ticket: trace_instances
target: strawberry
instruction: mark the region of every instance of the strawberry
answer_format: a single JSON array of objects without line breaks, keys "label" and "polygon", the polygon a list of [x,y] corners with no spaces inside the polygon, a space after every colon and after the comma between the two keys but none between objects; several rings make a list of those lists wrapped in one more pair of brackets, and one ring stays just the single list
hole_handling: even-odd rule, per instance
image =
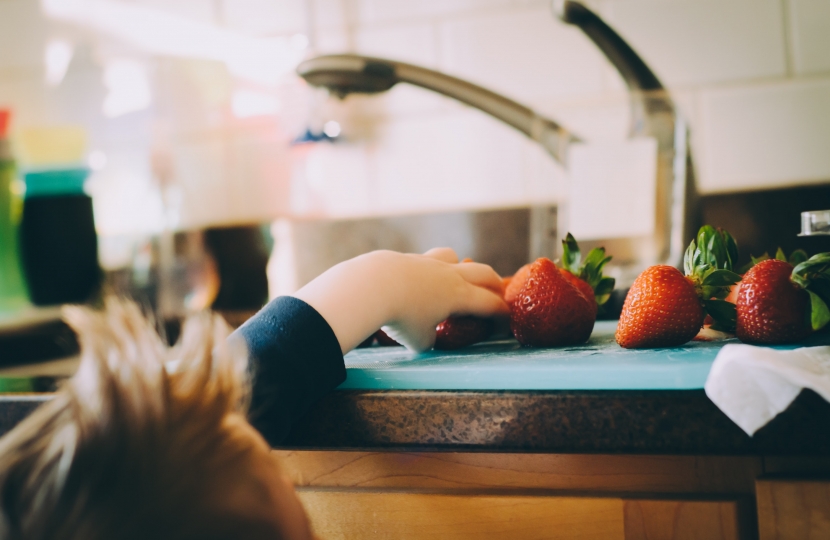
[{"label": "strawberry", "polygon": [[775,344],[796,342],[806,337],[813,331],[822,329],[830,320],[827,304],[830,299],[830,253],[823,253],[815,256],[795,266],[779,258],[760,261],[744,275],[738,295],[737,306],[737,337],[745,342]]},{"label": "strawberry", "polygon": [[595,314],[596,314],[597,308],[595,293],[593,288],[585,281],[581,279],[569,271],[561,267],[559,270],[563,277],[573,285],[587,298],[592,302]]},{"label": "strawberry", "polygon": [[618,343],[625,348],[667,347],[680,345],[693,339],[702,327],[707,311],[714,321],[713,329],[730,331],[734,328],[735,306],[723,300],[729,293],[731,286],[741,278],[731,270],[737,255],[737,247],[733,238],[726,232],[705,225],[699,231],[697,241],[692,240],[685,254],[684,263],[685,275],[674,267],[663,265],[650,267],[638,276],[626,297],[615,337]]},{"label": "strawberry", "polygon": [[562,272],[569,281],[582,291],[585,296],[593,301],[595,316],[598,308],[607,302],[614,288],[615,278],[602,276],[602,268],[613,258],[605,257],[605,248],[595,248],[591,250],[583,261],[578,244],[573,236],[569,232],[562,242],[563,246]]},{"label": "strawberry", "polygon": [[451,316],[436,326],[436,340],[434,346],[435,350],[452,350],[461,348],[486,340],[493,332],[495,327],[494,322],[490,319],[468,316]]},{"label": "strawberry", "polygon": [[637,277],[626,297],[615,337],[617,342],[624,348],[668,347],[686,343],[696,336],[703,324],[705,313],[693,283],[676,268],[665,265],[657,265],[647,269]]},{"label": "strawberry", "polygon": [[526,281],[530,271],[531,263],[528,263],[520,268],[511,278],[504,278],[509,280],[509,282],[505,284],[504,295],[505,302],[508,304],[512,304],[512,303],[521,291]]},{"label": "strawberry", "polygon": [[[804,250],[798,249],[792,252],[788,258],[779,246],[776,252],[775,259],[781,261],[788,262],[790,265],[795,266],[807,260],[809,256]],[[766,252],[759,257],[750,256],[751,261],[741,268],[740,273],[744,274],[750,269],[759,263],[770,259],[770,255]],[[730,293],[723,300],[737,305],[737,300],[741,282],[739,281],[731,287]]]},{"label": "strawberry", "polygon": [[558,346],[584,343],[590,337],[595,321],[595,308],[590,301],[579,289],[564,278],[553,262],[546,258],[540,258],[530,265],[527,278],[520,292],[511,304],[511,328],[517,340],[524,346]]}]

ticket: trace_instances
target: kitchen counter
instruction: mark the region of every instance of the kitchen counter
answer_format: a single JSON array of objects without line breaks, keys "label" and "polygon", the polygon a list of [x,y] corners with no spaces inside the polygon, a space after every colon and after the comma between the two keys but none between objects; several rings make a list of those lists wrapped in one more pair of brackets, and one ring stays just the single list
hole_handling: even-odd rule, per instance
[{"label": "kitchen counter", "polygon": [[[359,349],[346,356],[347,378],[337,391],[326,397],[299,423],[284,445],[294,448],[414,448],[426,450],[460,450],[525,452],[636,453],[830,455],[830,404],[811,391],[805,391],[788,410],[750,438],[710,401],[702,389],[713,361],[726,342],[692,342],[672,349],[626,350],[614,343],[615,321],[598,321],[589,341],[583,346],[546,349],[521,348],[515,340],[491,341],[457,351],[434,351],[417,355],[398,347]],[[830,333],[815,335],[798,346],[830,343]]]},{"label": "kitchen counter", "polygon": [[[804,391],[790,407],[752,437],[748,436],[711,403],[702,390],[664,391],[525,391],[498,392],[486,391],[383,391],[339,390],[325,397],[303,417],[281,447],[288,449],[360,449],[436,451],[474,451],[552,453],[613,453],[725,455],[830,456],[830,404],[812,391]],[[51,396],[49,392],[37,393],[12,393],[0,395],[0,433],[5,433]]]},{"label": "kitchen counter", "polygon": [[[701,388],[720,344],[697,344],[636,354],[621,350],[609,341],[613,328],[602,322],[586,347],[545,351],[520,349],[511,341],[488,343],[458,352],[415,356],[396,348],[355,351],[346,357],[348,380],[309,410],[277,452],[295,485],[319,537],[392,538],[505,538],[522,522],[523,538],[582,538],[586,539],[695,538],[742,540],[809,537],[830,519],[830,483],[819,478],[830,473],[830,405],[812,391],[804,391],[787,410],[750,438],[713,405]],[[7,371],[5,383],[30,392],[0,394],[0,433],[4,433],[50,397],[50,377],[11,379]],[[64,363],[51,368],[71,374]]]},{"label": "kitchen counter", "polygon": [[[620,348],[614,341],[615,322],[599,321],[585,346],[550,349],[525,349],[512,340],[491,341],[458,351],[437,351],[416,355],[400,347],[360,349],[346,355],[347,381],[317,404],[299,422],[284,444],[285,448],[463,450],[512,452],[775,455],[830,455],[830,404],[811,391],[804,391],[788,409],[750,438],[710,401],[702,390],[710,365],[724,343],[694,342],[677,348],[634,351]],[[5,432],[52,394],[40,391],[50,388],[49,369],[67,376],[74,369],[65,361],[41,367],[18,368],[0,373],[0,391],[15,389],[31,392],[0,394],[0,432]],[[805,346],[830,343],[830,332],[812,337]],[[27,370],[38,376],[18,379]]]},{"label": "kitchen counter", "polygon": [[683,454],[830,456],[830,404],[811,391],[804,391],[789,408],[752,437],[748,436],[711,403],[702,390],[654,391],[525,391],[496,392],[488,391],[353,391],[335,391],[316,405],[296,427],[283,446],[298,449],[319,448],[404,449],[457,451],[464,450],[510,452]]}]

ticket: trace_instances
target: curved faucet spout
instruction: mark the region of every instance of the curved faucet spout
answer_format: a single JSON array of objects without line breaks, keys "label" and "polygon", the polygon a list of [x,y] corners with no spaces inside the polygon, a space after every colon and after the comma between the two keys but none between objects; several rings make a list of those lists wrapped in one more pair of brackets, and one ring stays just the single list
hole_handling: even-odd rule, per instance
[{"label": "curved faucet spout", "polygon": [[663,86],[657,77],[639,56],[612,28],[593,12],[581,3],[573,0],[553,0],[552,5],[553,11],[563,22],[577,26],[590,38],[616,68],[632,91],[646,91],[663,90]]},{"label": "curved faucet spout", "polygon": [[654,73],[630,45],[613,29],[595,13],[577,0],[552,0],[553,13],[564,22],[580,28],[617,70],[625,82],[630,92],[631,118],[630,137],[642,136],[653,137],[658,144],[656,231],[653,239],[654,251],[653,262],[681,267],[686,244],[694,236],[699,224],[694,172],[688,129],[669,93]]},{"label": "curved faucet spout", "polygon": [[[656,76],[632,47],[594,12],[577,0],[552,0],[555,13],[562,21],[579,27],[618,70],[630,90],[631,116],[630,138],[653,138],[657,143],[654,221],[653,231],[647,235],[626,237],[598,238],[581,243],[587,248],[603,245],[614,255],[614,267],[618,269],[617,283],[626,286],[646,267],[653,264],[668,264],[681,267],[686,242],[692,238],[700,220],[697,211],[694,172],[687,126],[667,91]],[[477,85],[439,72],[406,63],[349,54],[316,57],[300,64],[296,71],[312,85],[327,88],[342,97],[351,93],[380,93],[400,82],[416,85],[456,99],[481,110],[515,128],[543,146],[554,158],[567,167],[568,148],[577,138],[557,123],[536,113],[532,109]],[[570,227],[568,204],[566,200],[557,205],[558,230],[561,234]]]},{"label": "curved faucet spout", "polygon": [[558,161],[564,165],[567,161],[567,150],[570,143],[579,140],[556,122],[540,115],[530,108],[472,83],[429,69],[401,62],[349,54],[320,56],[303,62],[297,68],[297,73],[313,86],[325,87],[340,97],[353,93],[378,93],[386,91],[399,82],[404,82],[437,92],[479,109],[513,127],[541,145]]}]

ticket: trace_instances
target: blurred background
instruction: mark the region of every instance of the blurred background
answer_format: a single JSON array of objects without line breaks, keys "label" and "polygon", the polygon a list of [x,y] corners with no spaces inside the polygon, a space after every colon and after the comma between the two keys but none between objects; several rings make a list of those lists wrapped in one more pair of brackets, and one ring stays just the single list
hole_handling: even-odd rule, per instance
[{"label": "blurred background", "polygon": [[[419,252],[435,245],[448,245],[507,274],[538,254],[556,255],[557,211],[572,193],[568,171],[528,138],[481,112],[427,90],[400,84],[384,94],[336,99],[295,75],[297,63],[320,54],[350,52],[408,62],[454,75],[518,101],[561,123],[584,141],[625,141],[632,123],[628,90],[614,67],[580,30],[559,21],[543,0],[0,0],[0,108],[10,110],[8,133],[18,173],[71,166],[89,171],[83,189],[92,201],[99,262],[106,286],[140,296],[168,315],[203,306],[242,312],[258,308],[270,296],[289,293],[334,263],[378,247]],[[775,247],[819,249],[797,238],[800,211],[830,208],[830,2],[823,0],[594,0],[587,3],[636,50],[666,86],[689,127],[703,221],[728,228],[741,242],[743,260]],[[596,224],[609,237],[621,223],[619,214]],[[75,152],[50,158],[49,144]]]}]

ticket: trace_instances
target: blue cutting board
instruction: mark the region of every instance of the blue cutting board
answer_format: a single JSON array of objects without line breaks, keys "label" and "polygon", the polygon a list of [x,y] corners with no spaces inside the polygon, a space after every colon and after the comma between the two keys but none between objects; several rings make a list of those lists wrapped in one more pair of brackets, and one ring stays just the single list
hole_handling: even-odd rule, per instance
[{"label": "blue cutting board", "polygon": [[[617,321],[598,321],[588,342],[579,346],[543,349],[523,348],[513,339],[481,343],[458,351],[432,351],[420,354],[411,353],[402,347],[375,347],[355,350],[346,355],[347,380],[338,388],[344,389],[455,390],[625,390],[702,389],[717,352],[727,343],[738,342],[734,339],[717,342],[692,342],[680,347],[671,348],[630,350],[619,347],[613,339]],[[830,343],[830,333],[824,332],[799,345],[774,347],[784,349]]]}]

